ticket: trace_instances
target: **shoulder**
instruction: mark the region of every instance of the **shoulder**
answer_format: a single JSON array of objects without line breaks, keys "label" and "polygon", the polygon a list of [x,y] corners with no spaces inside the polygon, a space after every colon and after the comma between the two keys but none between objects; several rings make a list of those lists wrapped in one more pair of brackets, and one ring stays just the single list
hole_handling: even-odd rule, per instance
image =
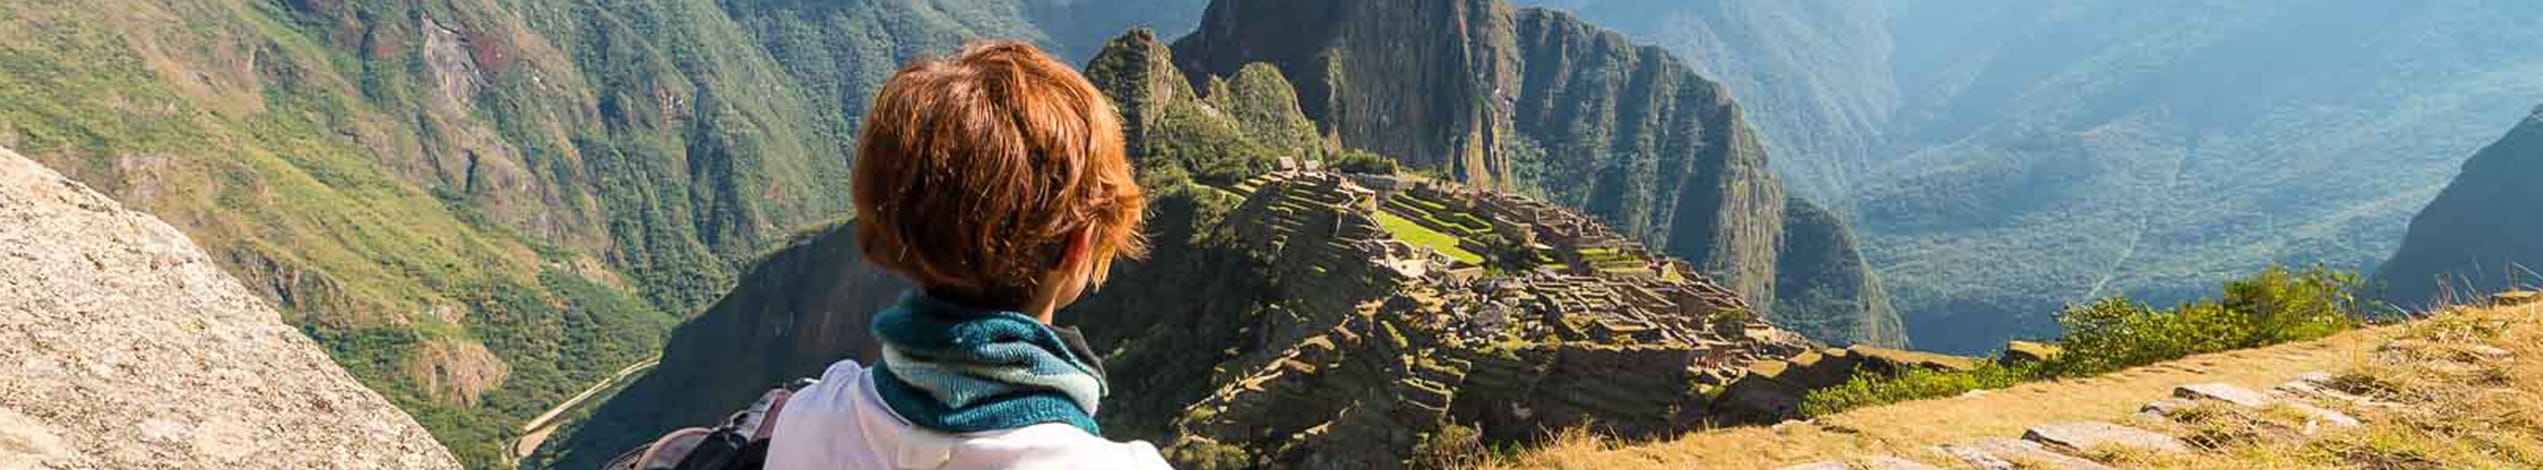
[{"label": "shoulder", "polygon": [[768,459],[765,468],[777,469],[816,468],[868,468],[882,464],[882,457],[868,450],[871,437],[857,392],[866,380],[867,370],[854,361],[839,361],[825,370],[818,382],[795,393],[781,412],[769,437]]},{"label": "shoulder", "polygon": [[1155,446],[1143,441],[1115,442],[1066,424],[1047,423],[1016,429],[962,435],[947,468],[1005,468],[1047,470],[1072,469],[1170,469]]},{"label": "shoulder", "polygon": [[943,434],[916,428],[885,406],[871,384],[870,370],[850,360],[830,365],[817,384],[798,392],[780,415],[771,439],[767,463],[769,469],[856,468],[891,468],[907,466],[952,470],[1007,469],[1023,470],[1171,469],[1156,447],[1143,441],[1114,442],[1067,424],[1049,423],[1014,429],[962,434]]}]

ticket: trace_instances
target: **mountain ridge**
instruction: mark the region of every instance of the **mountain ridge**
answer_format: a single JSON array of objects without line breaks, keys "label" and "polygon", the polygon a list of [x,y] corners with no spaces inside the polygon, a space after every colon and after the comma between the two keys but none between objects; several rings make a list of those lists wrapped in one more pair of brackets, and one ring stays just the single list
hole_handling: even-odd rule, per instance
[{"label": "mountain ridge", "polygon": [[2497,141],[2483,148],[2465,162],[2459,175],[2410,221],[2409,229],[2396,252],[2380,266],[2373,279],[2381,297],[2398,305],[2425,306],[2464,303],[2483,292],[2534,287],[2543,282],[2543,247],[2531,234],[2543,229],[2543,217],[2519,208],[2533,201],[2543,201],[2543,192],[2534,181],[2543,171],[2543,106],[2539,106]]},{"label": "mountain ridge", "polygon": [[[1768,167],[1766,151],[1727,92],[1659,47],[1643,46],[1562,11],[1515,7],[1503,0],[1441,0],[1387,4],[1336,1],[1273,3],[1230,1],[1214,3],[1196,32],[1174,42],[1179,67],[1192,77],[1229,73],[1252,62],[1270,63],[1298,84],[1301,109],[1346,148],[1370,150],[1472,185],[1535,194],[1581,210],[1669,254],[1692,261],[1768,311],[1787,306],[1778,300],[1779,245],[1796,230],[1834,233],[1831,237],[1852,238],[1836,218],[1810,218],[1807,223],[1838,226],[1786,227],[1784,189]],[[1887,299],[1790,305],[1794,309],[1831,308],[1835,311],[1792,313],[1794,317],[1861,317],[1855,324],[1887,324]],[[1885,290],[1860,288],[1879,279],[1867,272],[1797,275],[1796,280],[1827,279],[1832,290],[1817,297],[1884,295]],[[1905,345],[1904,335],[1893,328],[1851,339],[1887,345]],[[1856,257],[1851,243],[1827,245],[1835,258]],[[1795,262],[1795,267],[1850,266]],[[1795,286],[1798,294],[1819,286]]]}]

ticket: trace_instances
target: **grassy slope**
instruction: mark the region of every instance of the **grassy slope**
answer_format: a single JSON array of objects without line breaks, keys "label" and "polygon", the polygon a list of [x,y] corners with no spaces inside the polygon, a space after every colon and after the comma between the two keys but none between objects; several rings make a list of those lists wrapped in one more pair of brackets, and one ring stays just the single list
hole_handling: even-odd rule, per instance
[{"label": "grassy slope", "polygon": [[[1856,410],[1781,429],[1751,427],[1693,433],[1671,442],[1621,445],[1581,435],[1565,436],[1559,443],[1515,457],[1502,465],[1531,468],[1758,468],[1855,457],[1896,456],[1947,465],[1945,458],[1927,450],[1930,446],[2020,435],[2029,425],[2082,420],[2126,422],[2147,402],[2167,396],[2172,388],[2187,383],[2222,382],[2262,391],[2312,370],[2367,377],[2393,383],[2424,398],[2406,401],[2410,411],[2363,415],[2370,425],[2354,430],[2329,432],[2311,443],[2260,441],[2227,445],[2183,457],[2116,456],[2130,468],[2344,468],[2360,456],[2414,455],[2429,460],[2427,468],[2513,468],[2543,463],[2543,430],[2530,403],[2543,397],[2543,362],[2523,360],[2543,353],[2543,303],[2519,307],[2454,311],[2415,323],[2354,331],[2317,341],[2198,356],[2088,379],[2033,383],[1971,396],[1903,403]],[[2415,339],[2437,344],[2434,357],[2468,344],[2484,343],[2509,349],[2521,359],[2486,363],[2465,374],[2437,373],[2438,360],[2375,361],[2373,352],[2398,339]],[[2197,429],[2163,429],[2185,435]]]}]

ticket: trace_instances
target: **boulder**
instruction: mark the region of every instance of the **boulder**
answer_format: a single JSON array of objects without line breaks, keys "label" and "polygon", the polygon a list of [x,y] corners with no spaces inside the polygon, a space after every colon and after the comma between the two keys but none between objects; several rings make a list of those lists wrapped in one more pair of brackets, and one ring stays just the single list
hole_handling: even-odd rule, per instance
[{"label": "boulder", "polygon": [[2160,433],[2103,422],[2089,421],[2040,425],[2030,428],[2023,436],[2024,440],[2062,447],[2076,451],[2092,451],[2108,447],[2171,453],[2186,452],[2190,449],[2177,439]]},{"label": "boulder", "polygon": [[2361,426],[2361,421],[2345,413],[2298,401],[2281,401],[2280,404],[2296,411],[2306,416],[2306,422],[2303,430],[2305,434],[2312,434],[2317,427],[2325,425],[2338,428],[2351,428]]},{"label": "boulder", "polygon": [[2055,345],[2047,343],[2015,340],[2009,342],[1998,359],[1999,364],[2009,365],[2044,362],[2060,354],[2063,350]]},{"label": "boulder", "polygon": [[2194,400],[2212,400],[2226,402],[2245,407],[2256,408],[2270,404],[2270,399],[2264,394],[2237,386],[2221,383],[2199,383],[2180,386],[2175,389],[2173,395],[2179,398]]},{"label": "boulder", "polygon": [[2181,411],[2193,406],[2194,402],[2186,399],[2176,398],[2163,398],[2151,402],[2140,408],[2140,413],[2153,417],[2166,418],[2172,417]]}]

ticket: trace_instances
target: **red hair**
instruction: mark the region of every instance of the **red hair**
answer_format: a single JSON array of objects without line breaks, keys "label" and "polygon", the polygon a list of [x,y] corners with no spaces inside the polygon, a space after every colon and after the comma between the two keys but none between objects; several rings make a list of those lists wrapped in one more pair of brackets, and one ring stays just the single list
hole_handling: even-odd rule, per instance
[{"label": "red hair", "polygon": [[1087,253],[1098,284],[1115,258],[1140,256],[1146,247],[1138,231],[1145,202],[1126,159],[1121,126],[1115,106],[1079,73],[1030,45],[1009,40],[971,43],[952,59],[916,61],[886,82],[865,118],[853,178],[858,244],[870,262],[913,279],[933,294],[992,307],[1022,307],[1046,273],[1058,269],[1070,242],[1081,233],[1088,235]]}]

